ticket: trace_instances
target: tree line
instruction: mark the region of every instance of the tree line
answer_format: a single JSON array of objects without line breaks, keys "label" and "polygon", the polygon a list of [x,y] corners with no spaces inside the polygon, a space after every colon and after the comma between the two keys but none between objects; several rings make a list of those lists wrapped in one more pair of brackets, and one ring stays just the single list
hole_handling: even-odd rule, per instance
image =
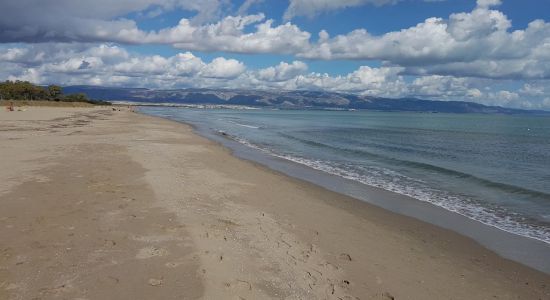
[{"label": "tree line", "polygon": [[8,80],[4,82],[0,82],[0,100],[42,100],[51,101],[74,102],[85,102],[95,104],[107,105],[111,103],[108,102],[88,99],[87,95],[82,93],[64,95],[62,87],[55,85],[50,85],[46,87],[38,86],[27,81],[10,81]]}]

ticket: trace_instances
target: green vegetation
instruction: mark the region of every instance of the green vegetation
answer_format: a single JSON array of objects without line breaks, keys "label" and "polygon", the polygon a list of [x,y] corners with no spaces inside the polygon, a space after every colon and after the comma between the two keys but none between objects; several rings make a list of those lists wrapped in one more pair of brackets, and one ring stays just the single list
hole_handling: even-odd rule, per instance
[{"label": "green vegetation", "polygon": [[10,81],[0,82],[0,100],[43,100],[50,101],[73,102],[84,102],[99,105],[110,105],[111,103],[105,101],[88,99],[84,93],[64,95],[61,87],[56,85],[52,85],[45,87],[38,86],[26,81],[17,81]]}]

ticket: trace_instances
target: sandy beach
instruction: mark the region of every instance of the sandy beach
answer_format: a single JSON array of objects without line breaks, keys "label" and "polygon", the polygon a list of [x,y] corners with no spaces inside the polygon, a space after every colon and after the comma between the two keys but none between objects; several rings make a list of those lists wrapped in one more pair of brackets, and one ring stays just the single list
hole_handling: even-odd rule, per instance
[{"label": "sandy beach", "polygon": [[550,299],[550,276],[499,256],[466,237],[412,218],[396,214],[363,202],[281,174],[260,165],[233,157],[228,149],[195,134],[190,126],[128,111],[102,107],[27,107],[24,111],[0,112],[0,299]]}]

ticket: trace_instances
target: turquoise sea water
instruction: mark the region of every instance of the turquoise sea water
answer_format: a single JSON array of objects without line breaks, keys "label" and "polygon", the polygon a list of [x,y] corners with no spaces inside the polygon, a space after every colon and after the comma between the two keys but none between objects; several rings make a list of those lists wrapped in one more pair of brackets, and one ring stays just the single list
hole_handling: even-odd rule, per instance
[{"label": "turquoise sea water", "polygon": [[364,184],[378,187],[415,198],[508,232],[550,243],[550,117],[458,114],[429,114],[417,113],[346,111],[299,111],[262,109],[254,110],[230,110],[151,107],[141,109],[146,113],[189,123],[203,130],[222,132],[243,145],[274,156]]}]

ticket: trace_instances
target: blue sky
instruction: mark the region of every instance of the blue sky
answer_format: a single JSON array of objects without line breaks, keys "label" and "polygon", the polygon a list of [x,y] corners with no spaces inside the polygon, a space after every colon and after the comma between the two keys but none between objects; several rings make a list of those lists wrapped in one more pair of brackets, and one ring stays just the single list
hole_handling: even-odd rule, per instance
[{"label": "blue sky", "polygon": [[263,0],[230,1],[226,0],[118,0],[75,1],[69,0],[22,0],[3,4],[4,18],[0,19],[0,79],[27,80],[42,84],[85,84],[158,88],[210,87],[217,88],[272,89],[313,89],[387,97],[416,97],[430,99],[474,101],[485,104],[527,108],[550,109],[550,5],[550,1],[532,0],[294,0],[283,1]]}]

